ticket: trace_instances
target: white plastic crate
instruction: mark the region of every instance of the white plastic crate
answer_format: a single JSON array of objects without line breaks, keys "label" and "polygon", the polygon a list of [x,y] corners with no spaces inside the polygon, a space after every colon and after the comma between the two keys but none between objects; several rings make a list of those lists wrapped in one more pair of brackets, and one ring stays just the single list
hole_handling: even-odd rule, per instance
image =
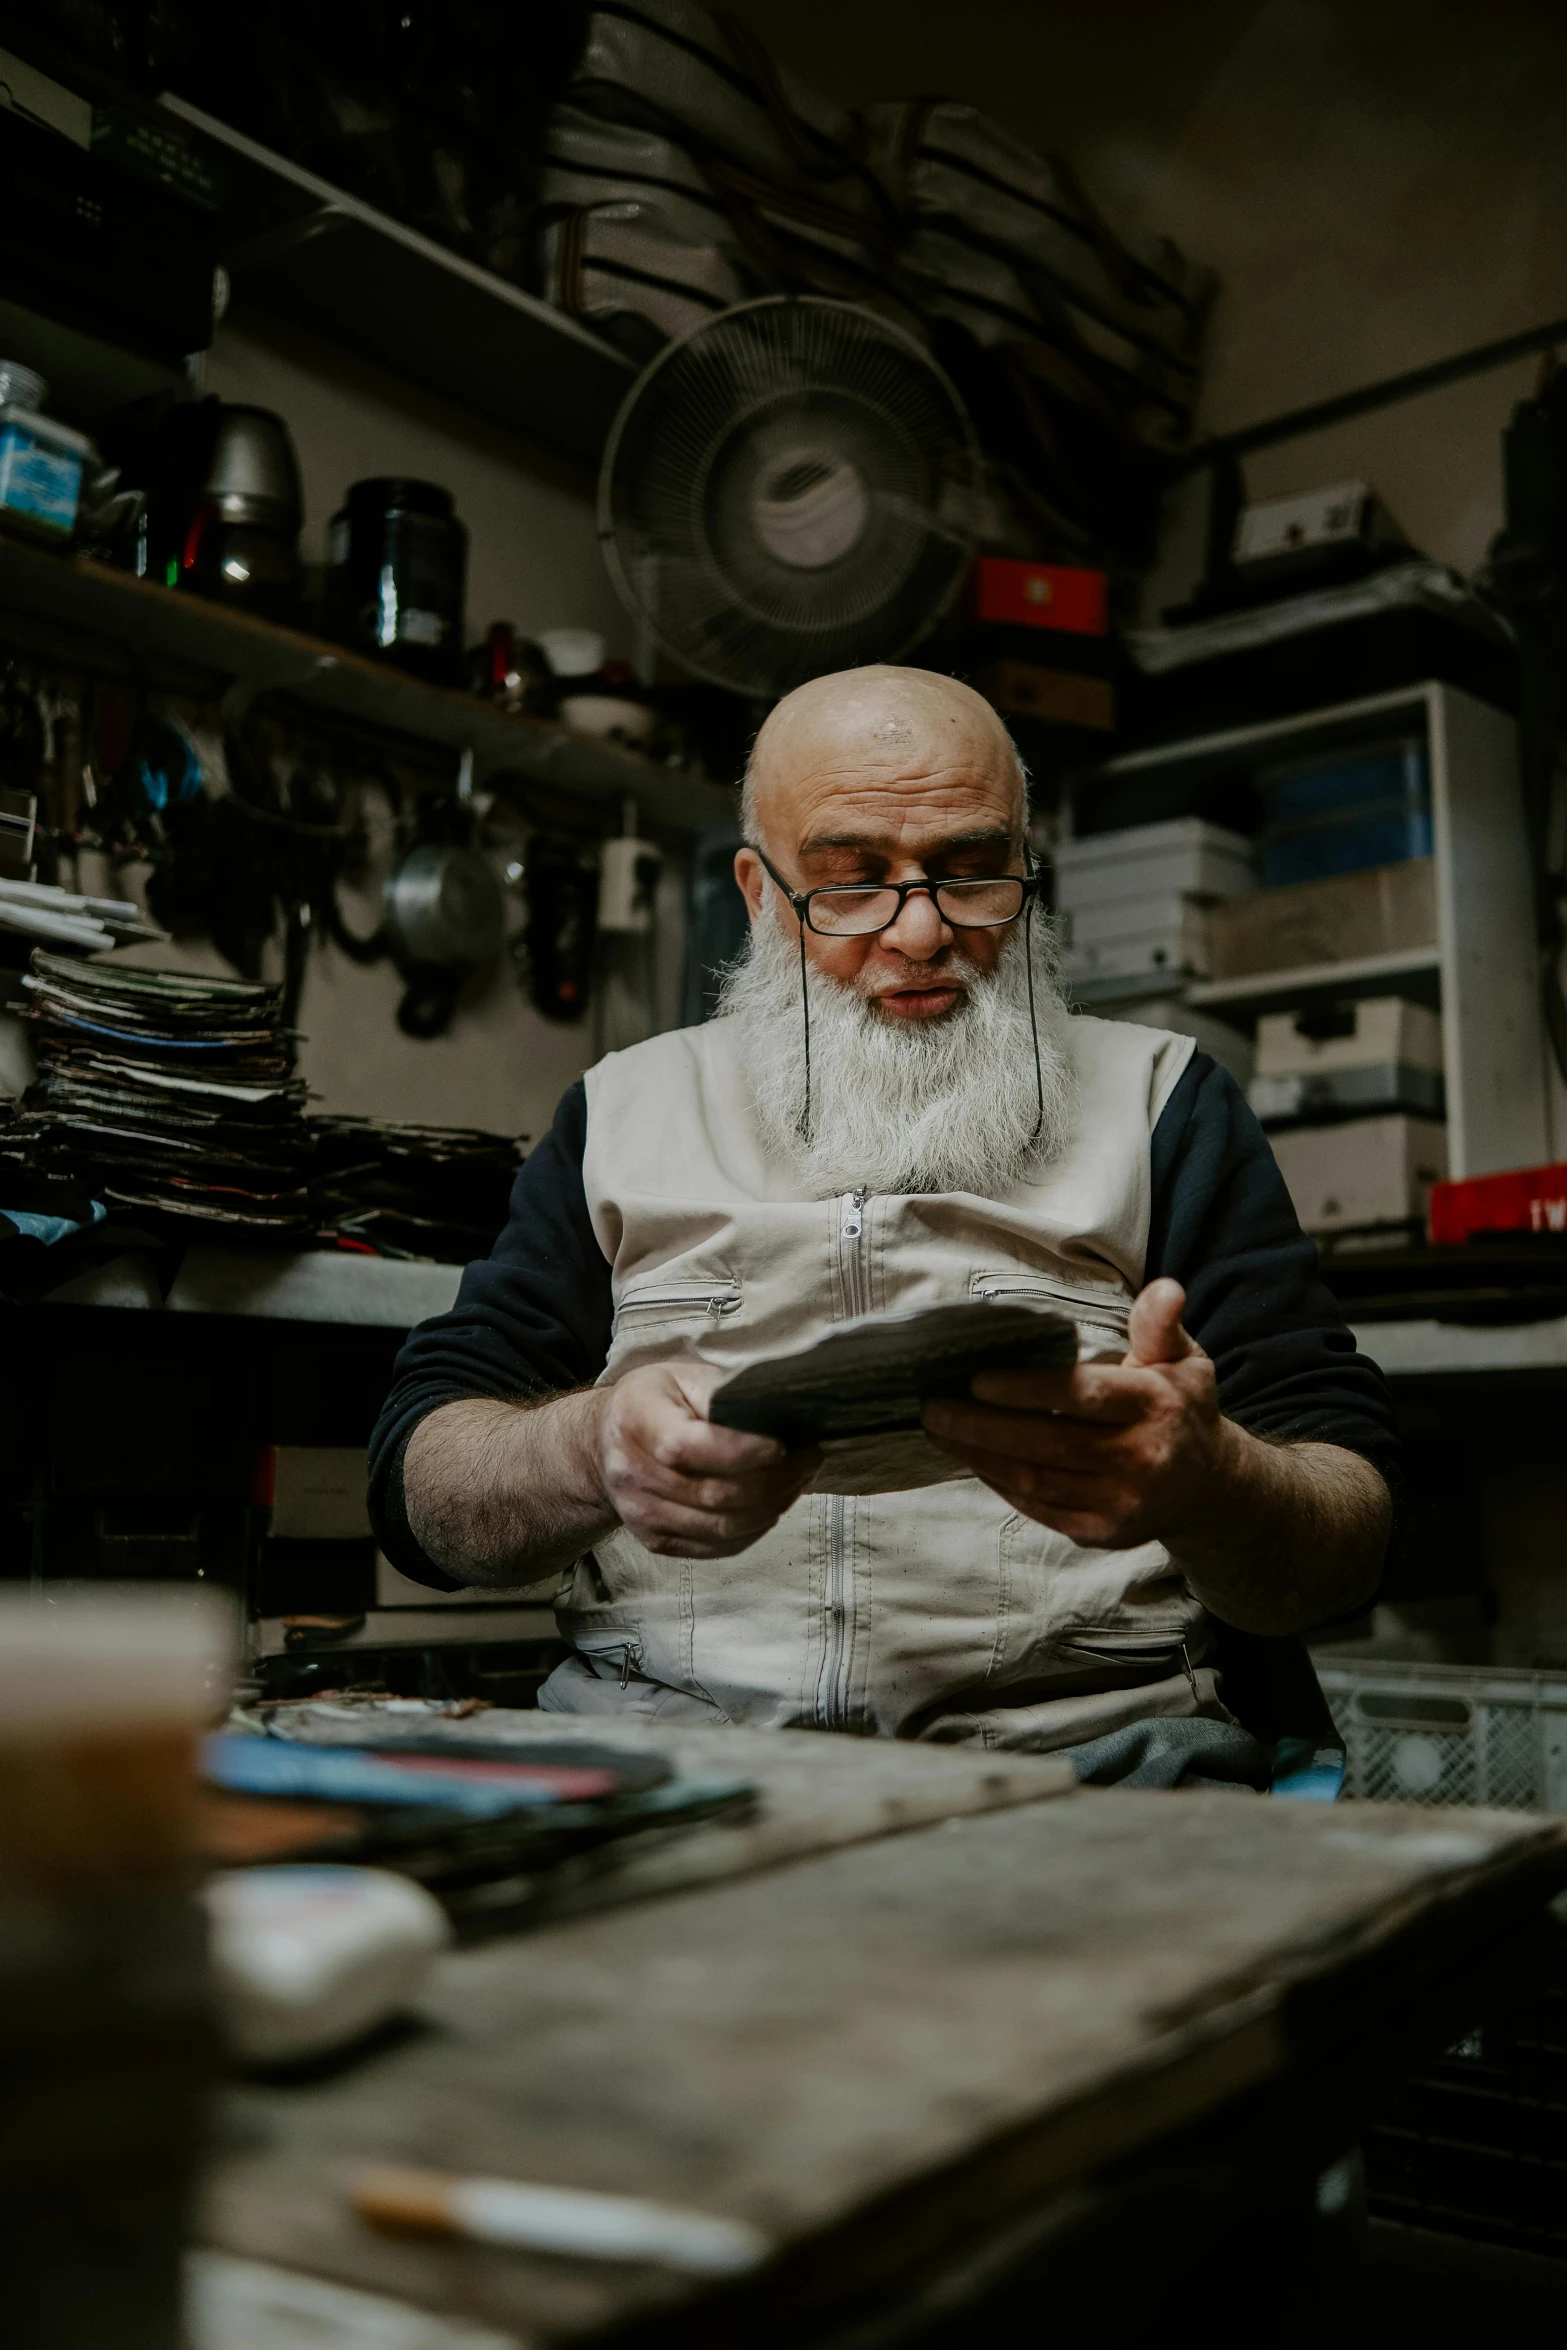
[{"label": "white plastic crate", "polygon": [[1346,1795],[1373,1800],[1500,1807],[1567,1812],[1567,1675],[1511,1668],[1344,1660],[1316,1658],[1319,1679],[1347,1750]]}]

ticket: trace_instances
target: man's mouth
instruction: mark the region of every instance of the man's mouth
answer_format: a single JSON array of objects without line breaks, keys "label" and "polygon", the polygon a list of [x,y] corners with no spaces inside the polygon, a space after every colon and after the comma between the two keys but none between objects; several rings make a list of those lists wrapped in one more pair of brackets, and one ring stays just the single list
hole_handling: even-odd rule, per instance
[{"label": "man's mouth", "polygon": [[933,981],[927,983],[877,992],[873,1000],[879,1012],[887,1018],[915,1021],[939,1018],[956,1008],[967,992],[966,988],[948,981]]}]

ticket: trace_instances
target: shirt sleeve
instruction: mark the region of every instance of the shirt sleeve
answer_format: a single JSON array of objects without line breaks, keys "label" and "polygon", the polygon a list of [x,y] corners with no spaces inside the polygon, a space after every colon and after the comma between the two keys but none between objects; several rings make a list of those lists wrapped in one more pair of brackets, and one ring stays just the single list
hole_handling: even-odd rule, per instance
[{"label": "shirt sleeve", "polygon": [[443,1403],[473,1398],[521,1399],[581,1387],[596,1379],[608,1358],[613,1310],[610,1271],[590,1223],[582,1174],[587,1118],[585,1087],[579,1082],[564,1095],[549,1133],[526,1158],[513,1186],[508,1223],[488,1258],[466,1267],[453,1309],[416,1327],[396,1357],[393,1382],[369,1447],[369,1485],[372,1522],[385,1557],[409,1578],[444,1591],[461,1587],[424,1555],[407,1522],[402,1473],[407,1442],[420,1421]]},{"label": "shirt sleeve", "polygon": [[1214,1360],[1222,1408],[1239,1424],[1262,1437],[1336,1444],[1368,1458],[1396,1493],[1400,1450],[1394,1406],[1380,1370],[1358,1349],[1336,1301],[1320,1279],[1315,1243],[1303,1233],[1267,1138],[1231,1077],[1204,1053],[1196,1052],[1158,1120],[1152,1142],[1153,1200],[1145,1279],[1172,1275],[1186,1289],[1185,1327]]}]

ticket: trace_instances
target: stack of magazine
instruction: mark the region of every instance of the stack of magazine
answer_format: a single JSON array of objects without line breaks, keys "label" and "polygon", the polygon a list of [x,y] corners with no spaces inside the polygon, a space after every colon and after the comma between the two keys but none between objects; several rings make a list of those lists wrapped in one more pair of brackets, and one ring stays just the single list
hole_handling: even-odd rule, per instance
[{"label": "stack of magazine", "polygon": [[521,1159],[520,1141],[477,1130],[416,1125],[343,1115],[312,1117],[320,1211],[325,1225],[342,1239],[393,1257],[421,1257],[462,1264],[487,1254],[507,1219],[511,1190]]},{"label": "stack of magazine", "polygon": [[26,1097],[24,1120],[33,1165],[85,1176],[96,1196],[113,1206],[160,1212],[253,1233],[295,1236],[312,1230],[316,1219],[308,1186],[312,1144],[303,1114],[306,1087],[292,1072],[291,1039],[282,1026],[281,989],[268,984],[64,958],[39,950],[23,982],[35,1028],[39,1076]]}]

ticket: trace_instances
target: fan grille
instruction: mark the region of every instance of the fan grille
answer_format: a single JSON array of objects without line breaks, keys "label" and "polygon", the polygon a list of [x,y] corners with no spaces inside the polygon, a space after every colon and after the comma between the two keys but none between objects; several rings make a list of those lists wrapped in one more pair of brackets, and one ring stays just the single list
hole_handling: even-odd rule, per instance
[{"label": "fan grille", "polygon": [[669,653],[698,674],[745,693],[778,694],[816,675],[865,661],[896,658],[925,634],[959,589],[971,552],[977,464],[972,432],[956,392],[918,344],[896,327],[853,305],[806,297],[773,297],[729,309],[659,356],[632,390],[613,429],[600,480],[600,531],[619,592]]}]

